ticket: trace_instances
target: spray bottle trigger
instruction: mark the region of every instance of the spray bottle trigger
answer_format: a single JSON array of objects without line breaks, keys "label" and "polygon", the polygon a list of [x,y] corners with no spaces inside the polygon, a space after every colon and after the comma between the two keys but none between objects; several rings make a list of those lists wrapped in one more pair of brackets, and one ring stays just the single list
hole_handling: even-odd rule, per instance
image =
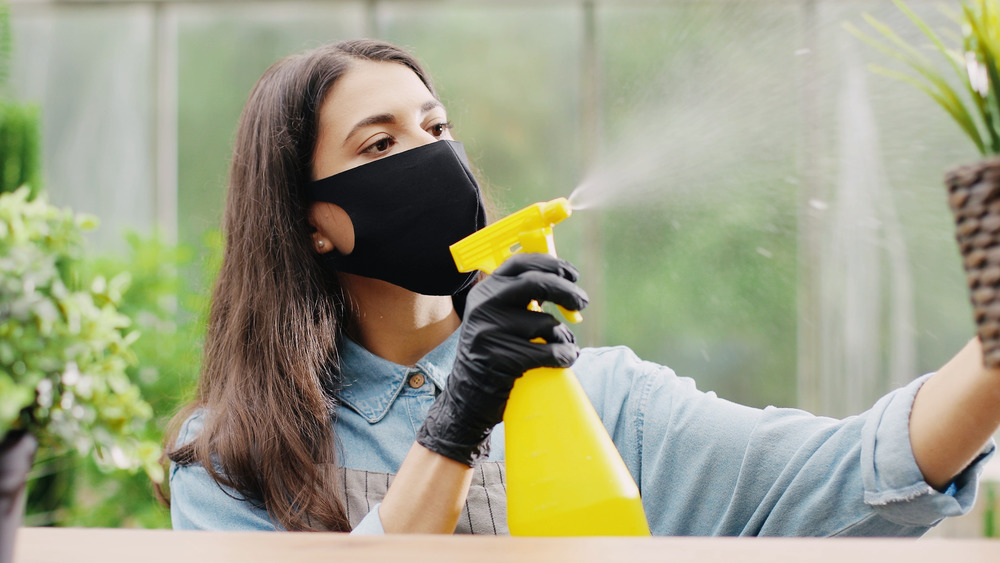
[{"label": "spray bottle trigger", "polygon": [[[574,311],[568,310],[559,305],[556,305],[561,314],[567,322],[574,324],[580,323],[583,319],[581,313],[578,311]],[[528,309],[537,312],[541,312],[544,310],[536,300],[532,300],[529,304]]]}]

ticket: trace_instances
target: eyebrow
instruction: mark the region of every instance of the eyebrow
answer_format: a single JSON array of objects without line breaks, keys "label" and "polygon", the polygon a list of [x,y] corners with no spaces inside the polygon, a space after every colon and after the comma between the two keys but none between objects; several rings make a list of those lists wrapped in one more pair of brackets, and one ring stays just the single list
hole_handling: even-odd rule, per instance
[{"label": "eyebrow", "polygon": [[[363,119],[356,123],[345,137],[344,145],[346,145],[348,141],[358,130],[372,125],[391,124],[396,123],[396,118],[394,114],[388,113],[383,113],[370,116]],[[436,108],[443,108],[443,104],[438,100],[434,99],[426,102],[420,107],[421,113],[425,114]]]}]

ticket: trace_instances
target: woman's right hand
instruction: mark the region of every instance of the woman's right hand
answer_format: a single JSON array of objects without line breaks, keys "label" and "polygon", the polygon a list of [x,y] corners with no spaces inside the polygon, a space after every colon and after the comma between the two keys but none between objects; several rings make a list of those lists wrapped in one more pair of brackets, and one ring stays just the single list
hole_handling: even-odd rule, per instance
[{"label": "woman's right hand", "polygon": [[[435,401],[417,435],[417,442],[429,450],[459,462],[472,466],[492,428],[501,421],[508,397],[516,379],[529,369],[541,367],[570,367],[580,352],[572,332],[548,313],[528,310],[531,300],[553,302],[569,310],[580,310],[587,305],[587,294],[573,283],[578,279],[578,271],[567,262],[546,254],[515,254],[469,292],[456,359],[444,390]],[[540,337],[544,342],[531,342]]]}]

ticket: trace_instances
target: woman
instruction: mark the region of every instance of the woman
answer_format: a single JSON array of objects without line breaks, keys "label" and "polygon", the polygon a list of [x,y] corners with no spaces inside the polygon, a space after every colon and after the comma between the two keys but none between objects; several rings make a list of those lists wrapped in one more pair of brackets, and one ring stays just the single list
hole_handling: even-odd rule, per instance
[{"label": "woman", "polygon": [[571,265],[546,255],[518,255],[477,284],[452,266],[446,246],[485,225],[481,195],[426,73],[410,55],[391,45],[365,40],[333,44],[277,62],[260,78],[245,107],[235,145],[225,217],[226,249],[214,296],[198,398],[175,418],[175,431],[168,439],[173,520],[175,528],[333,530],[358,532],[505,533],[502,412],[513,381],[529,367],[572,365],[639,486],[654,535],[919,535],[943,517],[964,513],[974,500],[978,470],[993,448],[990,437],[1000,422],[1000,374],[983,369],[980,343],[974,339],[942,369],[884,397],[869,412],[843,420],[821,419],[793,409],[750,409],[701,392],[667,368],[638,360],[627,348],[578,350],[569,331],[548,314],[527,311],[529,300],[552,301],[574,311],[587,305]]}]

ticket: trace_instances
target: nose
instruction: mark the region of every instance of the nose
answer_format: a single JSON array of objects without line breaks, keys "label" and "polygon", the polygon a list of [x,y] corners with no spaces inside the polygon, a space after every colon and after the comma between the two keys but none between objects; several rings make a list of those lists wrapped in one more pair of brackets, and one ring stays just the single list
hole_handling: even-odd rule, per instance
[{"label": "nose", "polygon": [[411,148],[415,148],[426,145],[439,140],[439,138],[435,136],[428,131],[419,126],[419,124],[415,126],[414,143]]}]

